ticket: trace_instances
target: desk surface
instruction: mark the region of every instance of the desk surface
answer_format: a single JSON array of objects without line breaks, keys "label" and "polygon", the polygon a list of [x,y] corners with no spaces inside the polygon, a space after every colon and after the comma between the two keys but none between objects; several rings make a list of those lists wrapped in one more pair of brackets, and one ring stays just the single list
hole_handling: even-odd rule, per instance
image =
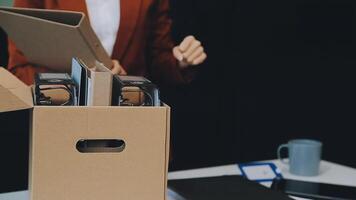
[{"label": "desk surface", "polygon": [[[319,176],[312,177],[308,177],[296,176],[290,174],[287,167],[276,160],[271,161],[265,161],[275,163],[281,170],[284,177],[291,179],[308,181],[313,182],[318,182],[336,184],[343,185],[356,186],[356,169],[355,169],[326,161],[322,161],[321,166],[321,172]],[[242,174],[236,164],[231,164],[233,165],[228,165],[215,167],[205,168],[191,170],[187,170],[174,172],[170,172],[168,176],[169,179],[179,179],[190,178],[207,177],[227,175],[235,175]],[[0,200],[28,200],[28,191],[22,191],[18,192],[0,194]]]},{"label": "desk surface", "polygon": [[[308,181],[313,182],[328,183],[340,185],[356,186],[356,169],[349,167],[326,161],[321,162],[320,170],[320,174],[314,177],[310,177],[296,176],[289,173],[288,167],[277,160],[272,160],[268,161],[261,161],[264,162],[273,162],[282,172],[284,178],[298,180]],[[198,169],[181,171],[175,172],[170,172],[168,176],[169,179],[174,179],[193,178],[214,176],[231,175],[237,175],[241,174],[241,172],[235,163],[231,165],[229,165],[214,167]]]}]

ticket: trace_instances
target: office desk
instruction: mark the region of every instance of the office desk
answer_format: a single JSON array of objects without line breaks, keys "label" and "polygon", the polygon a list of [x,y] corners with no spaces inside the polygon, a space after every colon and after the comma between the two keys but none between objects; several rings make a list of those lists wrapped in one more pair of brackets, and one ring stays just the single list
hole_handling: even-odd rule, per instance
[{"label": "office desk", "polygon": [[[356,187],[356,169],[349,167],[326,161],[321,161],[320,171],[320,175],[313,177],[309,177],[297,176],[290,174],[286,165],[277,160],[270,160],[268,161],[260,161],[263,162],[271,162],[275,164],[282,172],[283,178],[305,181],[313,182],[328,183],[332,184],[353,186]],[[169,172],[168,178],[172,180],[175,179],[196,178],[203,177],[221,176],[226,175],[239,175],[242,173],[235,163],[231,165],[229,165],[214,167],[198,169],[188,170],[173,172]],[[272,182],[266,182],[262,184],[269,188]],[[291,197],[297,200],[306,200],[303,198]],[[173,198],[167,200],[175,200]]]},{"label": "office desk", "polygon": [[[320,171],[320,175],[313,177],[309,177],[297,176],[293,175],[288,172],[288,167],[280,162],[276,160],[272,160],[268,161],[261,161],[264,162],[271,162],[277,165],[277,166],[282,172],[284,178],[298,180],[308,181],[313,182],[328,183],[341,185],[356,186],[356,169],[349,167],[326,161],[321,161]],[[214,167],[198,169],[181,171],[175,172],[170,172],[168,176],[169,179],[174,179],[193,178],[214,176],[231,175],[237,175],[242,174],[236,164],[231,164],[233,165],[229,165]]]},{"label": "office desk", "polygon": [[[276,160],[266,161],[267,162],[272,162],[278,166],[281,170],[284,177],[290,179],[301,180],[313,182],[318,182],[336,184],[343,185],[356,186],[356,169],[355,169],[326,161],[322,161],[321,166],[321,172],[319,176],[313,177],[304,177],[291,175],[288,171],[287,167]],[[207,177],[227,175],[237,175],[242,174],[236,164],[231,164],[233,165],[229,165],[214,167],[204,168],[191,170],[187,170],[174,172],[170,172],[168,175],[168,179],[179,179],[190,178]],[[28,200],[28,191],[19,191],[21,192],[16,192],[0,194],[0,200]]]}]

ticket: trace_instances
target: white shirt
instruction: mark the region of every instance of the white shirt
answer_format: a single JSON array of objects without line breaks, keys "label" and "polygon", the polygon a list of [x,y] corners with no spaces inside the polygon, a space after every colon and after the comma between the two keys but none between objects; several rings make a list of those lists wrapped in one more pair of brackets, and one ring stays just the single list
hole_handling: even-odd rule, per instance
[{"label": "white shirt", "polygon": [[113,50],[115,44],[118,31],[120,22],[120,0],[86,0],[86,3],[90,21],[92,27],[102,44],[105,49],[111,57]]}]

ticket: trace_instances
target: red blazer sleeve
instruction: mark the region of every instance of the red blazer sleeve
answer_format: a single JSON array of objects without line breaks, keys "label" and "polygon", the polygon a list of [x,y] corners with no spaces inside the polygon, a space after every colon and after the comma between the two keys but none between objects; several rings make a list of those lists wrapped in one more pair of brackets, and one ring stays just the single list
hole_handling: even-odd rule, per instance
[{"label": "red blazer sleeve", "polygon": [[28,62],[24,55],[17,49],[14,43],[10,40],[9,41],[9,57],[8,70],[11,72],[22,81],[28,85],[30,85],[34,83],[34,77],[35,73],[43,72],[47,72],[49,71],[46,67],[35,66]]},{"label": "red blazer sleeve", "polygon": [[[34,76],[36,72],[43,72],[48,71],[46,68],[37,66],[36,67],[30,64],[25,57],[22,52],[18,49],[13,41],[11,41],[11,36],[7,36],[9,37],[9,43],[8,47],[9,53],[9,58],[8,69],[16,76],[25,83],[29,85],[33,84],[34,80]],[[14,6],[17,7],[43,8],[43,1],[37,0],[15,0],[14,2]]]},{"label": "red blazer sleeve", "polygon": [[186,69],[182,70],[179,66],[178,61],[174,57],[172,51],[175,45],[171,37],[171,30],[172,22],[169,16],[169,0],[157,0],[157,3],[155,9],[152,14],[152,19],[148,41],[148,50],[150,65],[150,73],[151,79],[159,83],[166,84],[172,84],[176,85],[189,83],[194,78],[195,70],[193,69]]}]

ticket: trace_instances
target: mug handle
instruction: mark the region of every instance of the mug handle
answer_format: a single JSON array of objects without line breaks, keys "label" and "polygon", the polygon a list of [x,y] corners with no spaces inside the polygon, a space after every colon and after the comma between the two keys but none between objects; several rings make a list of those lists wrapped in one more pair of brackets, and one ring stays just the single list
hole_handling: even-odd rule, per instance
[{"label": "mug handle", "polygon": [[288,151],[288,144],[283,144],[279,146],[277,152],[277,156],[280,161],[284,164],[287,164],[288,166],[289,162],[290,161],[286,161],[285,158],[282,158],[281,153],[281,152],[285,147]]}]

